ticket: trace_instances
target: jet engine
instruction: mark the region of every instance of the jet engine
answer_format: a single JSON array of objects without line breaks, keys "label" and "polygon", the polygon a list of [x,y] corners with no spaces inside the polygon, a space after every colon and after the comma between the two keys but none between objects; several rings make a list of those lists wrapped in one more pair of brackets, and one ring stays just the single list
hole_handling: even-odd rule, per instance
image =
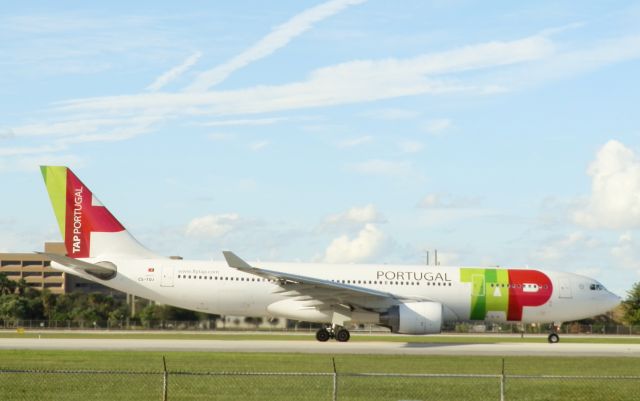
[{"label": "jet engine", "polygon": [[390,328],[393,333],[410,334],[436,334],[441,332],[443,309],[442,304],[437,302],[407,302],[392,307],[388,310],[380,315],[380,324]]}]

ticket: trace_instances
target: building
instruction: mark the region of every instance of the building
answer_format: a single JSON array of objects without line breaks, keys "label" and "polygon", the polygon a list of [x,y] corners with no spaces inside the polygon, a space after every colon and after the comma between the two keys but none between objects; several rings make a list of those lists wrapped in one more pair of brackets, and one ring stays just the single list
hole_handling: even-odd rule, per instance
[{"label": "building", "polygon": [[[98,292],[124,296],[124,294],[110,288],[104,286],[51,268],[51,261],[43,255],[32,253],[0,253],[0,273],[4,274],[10,279],[17,282],[23,278],[29,287],[40,290],[47,289],[55,294],[60,294],[77,291],[88,292]],[[64,243],[48,242],[44,244],[44,253],[51,253],[66,254]]]}]

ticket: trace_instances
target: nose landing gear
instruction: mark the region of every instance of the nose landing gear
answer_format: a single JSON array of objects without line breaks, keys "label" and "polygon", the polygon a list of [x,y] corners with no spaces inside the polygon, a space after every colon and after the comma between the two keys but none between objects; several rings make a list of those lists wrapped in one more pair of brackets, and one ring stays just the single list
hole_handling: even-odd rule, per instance
[{"label": "nose landing gear", "polygon": [[557,322],[552,324],[551,328],[551,332],[548,336],[548,342],[552,344],[558,343],[560,340],[558,333],[560,329],[562,323],[561,322]]},{"label": "nose landing gear", "polygon": [[321,342],[325,342],[332,338],[336,339],[339,342],[345,342],[349,341],[350,337],[350,332],[343,327],[337,325],[333,327],[323,328],[319,329],[316,333],[316,339]]},{"label": "nose landing gear", "polygon": [[550,333],[548,336],[548,342],[553,344],[554,343],[558,343],[559,341],[559,336],[558,334],[554,332],[555,333]]}]

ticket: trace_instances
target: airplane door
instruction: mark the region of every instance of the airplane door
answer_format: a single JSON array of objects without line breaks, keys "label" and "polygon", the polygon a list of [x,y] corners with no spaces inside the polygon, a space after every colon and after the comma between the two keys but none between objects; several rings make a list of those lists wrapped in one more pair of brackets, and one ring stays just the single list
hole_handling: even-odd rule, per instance
[{"label": "airplane door", "polygon": [[559,298],[563,298],[567,299],[572,298],[571,282],[567,279],[563,279],[559,281],[560,290],[559,291]]},{"label": "airplane door", "polygon": [[171,266],[164,266],[162,267],[161,278],[161,286],[164,287],[172,287],[174,286],[174,282],[173,267]]}]

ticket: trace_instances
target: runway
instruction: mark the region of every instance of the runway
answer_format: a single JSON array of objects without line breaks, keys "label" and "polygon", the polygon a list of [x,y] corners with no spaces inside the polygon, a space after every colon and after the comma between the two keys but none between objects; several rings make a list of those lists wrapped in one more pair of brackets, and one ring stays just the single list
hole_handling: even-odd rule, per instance
[{"label": "runway", "polygon": [[559,343],[555,344],[539,343],[504,343],[482,344],[448,343],[363,342],[340,343],[333,341],[322,343],[315,341],[226,340],[186,340],[164,339],[48,339],[26,338],[1,338],[0,343],[0,350],[98,350],[121,351],[187,351],[210,352],[261,352],[284,353],[341,354],[448,355],[520,356],[615,356],[640,357],[640,344],[603,344]]}]

